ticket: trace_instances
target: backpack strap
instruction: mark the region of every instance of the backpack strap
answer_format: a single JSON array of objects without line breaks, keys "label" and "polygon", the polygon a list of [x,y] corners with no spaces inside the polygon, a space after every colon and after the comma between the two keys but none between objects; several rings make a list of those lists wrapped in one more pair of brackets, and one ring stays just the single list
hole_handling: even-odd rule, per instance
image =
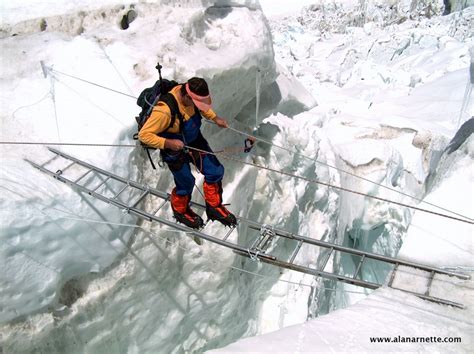
[{"label": "backpack strap", "polygon": [[177,116],[179,120],[179,134],[181,134],[183,129],[183,126],[184,118],[179,110],[178,104],[175,97],[170,93],[166,93],[168,94],[161,95],[159,101],[163,102],[164,103],[169,107],[171,114],[171,118],[170,123],[166,129],[161,133],[163,133],[167,132],[170,128],[174,126],[176,119]]},{"label": "backpack strap", "polygon": [[[179,110],[178,104],[175,98],[172,94],[168,93],[159,96],[159,99],[155,100],[155,102],[148,114],[149,115],[156,104],[160,101],[165,103],[170,108],[171,118],[170,123],[166,129],[162,133],[166,132],[174,125],[176,120],[177,115],[180,123],[179,128],[179,134],[182,133],[184,118]],[[150,147],[144,146],[153,169],[156,169],[150,154],[150,149],[156,150]],[[138,140],[138,132],[136,135]],[[135,134],[134,137],[135,139]]]}]

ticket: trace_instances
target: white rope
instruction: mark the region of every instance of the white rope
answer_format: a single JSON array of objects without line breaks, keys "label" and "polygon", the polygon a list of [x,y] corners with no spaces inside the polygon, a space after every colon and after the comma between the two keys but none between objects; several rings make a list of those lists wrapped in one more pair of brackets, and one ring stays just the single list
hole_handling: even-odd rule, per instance
[{"label": "white rope", "polygon": [[[283,147],[278,145],[259,137],[243,132],[229,126],[229,129],[239,134],[249,137],[254,138],[258,141],[265,143],[273,147],[275,147],[310,160],[338,171],[347,174],[365,181],[376,185],[380,187],[413,199],[420,203],[424,203],[431,206],[464,218],[472,220],[472,219],[465,216],[456,212],[450,210],[416,197],[390,187],[381,184],[343,169],[339,168],[313,158],[309,157],[294,150]],[[136,97],[89,81],[80,78],[72,75],[61,72],[56,70],[51,67],[47,67],[47,70],[51,73],[58,73],[87,83],[93,85],[136,99]],[[205,120],[207,122],[215,124],[215,123],[211,121]],[[122,124],[124,123],[118,121]]]},{"label": "white rope", "polygon": [[84,96],[64,82],[57,78],[55,75],[51,75],[52,78],[63,85],[81,98],[107,115],[124,127],[128,126],[112,114],[105,110],[105,109],[101,107],[91,100]]},{"label": "white rope", "polygon": [[[360,176],[354,173],[318,160],[298,152],[298,151],[287,148],[273,143],[260,137],[250,134],[244,132],[229,126],[229,129],[237,133],[264,143],[269,145],[272,147],[278,148],[316,163],[338,171],[378,186],[385,189],[415,200],[420,203],[423,203],[458,216],[469,219],[469,218],[463,215],[453,211],[408,194],[402,191],[397,190],[388,186],[375,182],[365,177]],[[212,121],[204,120],[209,123],[216,124]]]},{"label": "white rope", "polygon": [[[303,180],[309,183],[313,183],[317,184],[366,197],[393,204],[442,217],[470,224],[474,224],[474,219],[469,218],[461,215],[464,219],[459,218],[426,209],[380,197],[364,193],[358,191],[324,182],[322,181],[301,176],[280,170],[275,169],[249,162],[226,156],[225,152],[210,152],[206,150],[199,149],[185,145],[185,148],[217,156],[218,155],[224,155],[222,158],[257,168],[284,175],[289,177]],[[36,142],[22,142],[0,141],[0,145],[62,145],[66,146],[70,145],[75,146],[89,146],[126,147],[128,148],[133,147],[137,147],[137,145],[114,144],[92,144],[70,143],[58,143]]]}]

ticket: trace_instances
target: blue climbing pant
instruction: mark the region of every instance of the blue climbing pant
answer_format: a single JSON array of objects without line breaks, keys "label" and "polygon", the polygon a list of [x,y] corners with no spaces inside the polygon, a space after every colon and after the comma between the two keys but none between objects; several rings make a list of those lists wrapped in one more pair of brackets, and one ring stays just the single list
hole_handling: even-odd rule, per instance
[{"label": "blue climbing pant", "polygon": [[[181,151],[177,152],[169,150],[162,150],[161,152],[163,161],[166,162],[173,175],[176,186],[176,195],[191,195],[195,184],[195,178],[191,172],[190,163],[194,164],[200,173],[203,173],[206,183],[217,183],[222,180],[224,173],[224,168],[215,155],[190,149],[188,152]],[[213,153],[208,143],[199,131],[196,139],[186,145],[194,148]]]}]

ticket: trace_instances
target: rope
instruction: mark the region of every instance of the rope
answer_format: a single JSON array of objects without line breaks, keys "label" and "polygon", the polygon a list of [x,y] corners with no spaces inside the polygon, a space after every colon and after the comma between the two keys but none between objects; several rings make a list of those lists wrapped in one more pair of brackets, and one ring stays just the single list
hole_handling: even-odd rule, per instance
[{"label": "rope", "polygon": [[[275,147],[310,160],[343,173],[347,174],[391,191],[413,199],[420,203],[423,203],[458,216],[467,219],[474,220],[470,218],[458,213],[434,204],[424,200],[387,186],[381,184],[343,169],[337,167],[307,156],[296,151],[278,145],[259,137],[243,132],[231,127],[227,128],[237,133],[267,144],[273,147]],[[105,86],[94,83],[66,73],[61,72],[50,67],[46,67],[50,73],[56,73],[73,78],[80,81],[126,96],[136,99],[137,97],[115,90]],[[206,120],[204,121],[215,124],[214,122]]]},{"label": "rope", "polygon": [[108,55],[106,50],[100,41],[100,39],[96,37],[97,44],[104,54],[106,58],[112,66],[117,74],[120,78],[123,84],[125,85],[132,96],[133,97],[134,92],[128,84],[127,80],[125,80],[125,79],[116,66],[113,62],[109,55]]},{"label": "rope", "polygon": [[[278,170],[268,167],[252,163],[227,156],[223,153],[206,151],[185,145],[185,148],[207,154],[220,155],[225,159],[257,168],[284,175],[289,177],[303,180],[307,182],[323,185],[327,187],[332,188],[351,193],[374,199],[385,202],[394,204],[415,210],[462,222],[470,224],[474,224],[473,220],[469,218],[463,219],[444,214],[395,201],[371,195],[328,183]],[[68,143],[24,142],[16,142],[0,141],[0,145],[63,145],[70,146],[109,147],[123,147],[130,148],[138,147],[138,145],[116,144],[92,144]]]},{"label": "rope", "polygon": [[51,142],[24,142],[4,141],[0,141],[0,145],[40,145],[63,146],[73,146],[96,147],[118,147],[123,148],[121,147],[131,148],[140,147],[139,145],[133,144],[111,144],[89,143],[59,143],[55,142],[49,143]]},{"label": "rope", "polygon": [[55,92],[55,87],[54,82],[55,80],[53,76],[50,77],[51,93],[51,97],[53,104],[54,113],[58,140],[61,141],[60,134],[58,118],[56,101]]},{"label": "rope", "polygon": [[[463,215],[453,211],[431,203],[424,200],[379,183],[373,181],[367,178],[358,175],[352,172],[345,170],[310,157],[291,149],[280,146],[262,138],[252,135],[231,127],[229,129],[241,135],[251,138],[269,145],[299,156],[319,164],[338,171],[360,179],[404,196],[408,197],[417,201],[417,202],[426,204],[439,209],[467,219],[471,219]],[[216,124],[212,121],[206,120],[207,123]]]},{"label": "rope", "polygon": [[[366,194],[364,193],[349,189],[344,187],[332,185],[332,184],[309,178],[293,174],[279,170],[237,159],[232,157],[226,156],[221,156],[225,159],[251,166],[261,169],[280,174],[290,177],[303,180],[307,182],[312,183],[323,185],[327,187],[332,188],[351,193],[394,204],[405,207],[424,212],[458,221],[470,224],[474,224],[474,221],[462,219],[448,215],[425,209],[399,202],[393,201],[388,199]],[[209,154],[218,155],[218,153],[211,153],[203,150],[188,146],[184,146],[189,149],[207,153]],[[220,152],[219,155],[223,155]]]},{"label": "rope", "polygon": [[49,72],[51,73],[55,73],[75,79],[92,85],[111,91],[134,99],[138,98],[134,96],[105,86],[86,80],[57,70],[52,68],[53,67],[47,67]]},{"label": "rope", "polygon": [[112,114],[107,111],[103,108],[101,107],[93,101],[86,97],[82,95],[77,91],[71,87],[67,84],[60,80],[53,74],[52,73],[51,77],[58,82],[63,85],[70,90],[80,97],[80,98],[84,100],[104,113],[109,116],[117,122],[126,128],[126,124]]}]

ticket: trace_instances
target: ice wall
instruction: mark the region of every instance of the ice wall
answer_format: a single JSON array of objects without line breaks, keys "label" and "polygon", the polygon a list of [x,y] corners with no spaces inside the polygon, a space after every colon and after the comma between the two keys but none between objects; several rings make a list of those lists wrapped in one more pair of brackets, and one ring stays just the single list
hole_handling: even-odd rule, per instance
[{"label": "ice wall", "polygon": [[[466,97],[471,86],[466,69],[469,65],[469,48],[473,42],[469,24],[472,19],[472,8],[441,18],[442,2],[431,2],[433,13],[439,15],[430,19],[422,2],[398,1],[389,9],[375,1],[345,3],[318,3],[283,21],[270,21],[274,34],[277,61],[283,62],[315,96],[320,106],[312,111],[317,116],[324,116],[322,139],[327,138],[335,157],[334,166],[375,182],[371,183],[344,173],[340,175],[341,186],[409,204],[419,202],[395,192],[405,193],[420,199],[424,196],[426,178],[458,126],[456,120],[465,121],[472,113],[472,105]],[[396,255],[411,219],[411,214],[407,209],[357,196],[350,193],[340,193],[337,240],[345,245],[392,256]],[[335,259],[333,270],[349,274],[353,273],[357,259]],[[389,270],[374,264],[364,269],[364,277],[383,280]],[[337,308],[361,298],[341,291],[330,305]],[[360,291],[346,286],[346,290]],[[327,288],[336,286],[327,282]]]},{"label": "ice wall", "polygon": [[[256,332],[258,325],[254,319],[260,305],[255,299],[272,287],[277,279],[274,268],[265,271],[273,277],[262,282],[230,268],[234,263],[241,266],[234,255],[209,244],[199,247],[184,235],[152,225],[136,225],[136,220],[100,202],[79,194],[34,170],[22,158],[44,163],[51,156],[42,146],[2,146],[2,219],[1,246],[2,278],[1,299],[2,345],[7,351],[26,352],[34,349],[51,352],[99,351],[128,349],[141,351],[182,352],[219,346]],[[265,19],[254,2],[218,2],[207,7],[191,2],[184,7],[180,2],[159,5],[145,2],[131,5],[120,2],[95,3],[57,3],[46,11],[29,3],[3,2],[4,9],[16,14],[2,18],[2,60],[19,65],[2,66],[2,140],[78,143],[129,144],[135,128],[134,119],[137,109],[133,99],[96,87],[59,73],[68,73],[133,96],[158,78],[153,68],[158,60],[163,64],[165,77],[183,80],[195,75],[203,76],[209,81],[216,112],[245,129],[259,125],[264,114],[282,109],[294,114],[316,103],[287,73],[277,78],[270,32]],[[100,167],[167,191],[171,181],[168,172],[151,170],[145,155],[138,151],[111,148],[69,147],[63,150]],[[257,172],[227,163],[225,199],[232,201],[232,210],[248,217]],[[205,134],[211,136],[216,148],[244,140],[206,125]],[[57,70],[55,77],[43,78],[39,61]],[[254,107],[258,93],[262,93],[260,115]],[[263,94],[269,88],[278,97]],[[248,237],[245,230],[239,230],[239,237]],[[281,196],[277,193],[273,203],[279,203]],[[242,310],[244,302],[252,304]],[[259,202],[267,202],[262,194]],[[224,230],[214,227],[216,233]],[[123,26],[124,16],[128,26]]]}]

